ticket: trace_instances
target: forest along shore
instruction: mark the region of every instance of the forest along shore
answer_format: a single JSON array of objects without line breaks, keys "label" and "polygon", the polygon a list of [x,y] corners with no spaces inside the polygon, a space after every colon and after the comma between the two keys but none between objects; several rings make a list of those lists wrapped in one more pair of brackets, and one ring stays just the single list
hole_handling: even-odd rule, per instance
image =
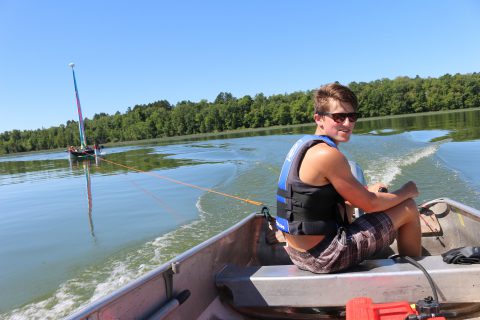
[{"label": "forest along shore", "polygon": [[[312,90],[274,95],[267,97],[261,92],[252,97],[248,95],[238,98],[227,92],[221,92],[212,103],[205,100],[198,102],[182,101],[174,105],[165,100],[135,106],[124,113],[116,112],[113,116],[100,112],[91,119],[85,118],[85,133],[89,145],[113,143],[197,134],[220,132],[239,129],[265,128],[274,126],[293,125],[310,123],[313,113]],[[363,118],[404,114],[416,114],[424,112],[447,110],[460,110],[480,107],[480,96],[477,91],[480,86],[480,73],[447,75],[438,78],[401,77],[377,80],[370,82],[353,82],[348,85],[358,96],[360,104],[359,111]],[[0,155],[21,152],[66,148],[71,145],[75,145],[79,142],[78,121],[69,120],[64,124],[46,129],[28,130],[14,130],[0,133]]]}]

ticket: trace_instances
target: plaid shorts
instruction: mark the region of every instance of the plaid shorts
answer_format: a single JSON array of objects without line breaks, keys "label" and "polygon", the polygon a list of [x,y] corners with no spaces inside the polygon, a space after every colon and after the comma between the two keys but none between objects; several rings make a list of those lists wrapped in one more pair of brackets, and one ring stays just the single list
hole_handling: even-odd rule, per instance
[{"label": "plaid shorts", "polygon": [[304,252],[299,251],[291,247],[287,246],[285,248],[293,263],[301,269],[316,273],[330,273],[337,272],[358,264],[362,261],[374,255],[380,251],[386,248],[395,240],[396,232],[390,219],[386,213],[371,213],[363,215],[348,226],[339,228],[337,235],[326,238],[314,247]]}]

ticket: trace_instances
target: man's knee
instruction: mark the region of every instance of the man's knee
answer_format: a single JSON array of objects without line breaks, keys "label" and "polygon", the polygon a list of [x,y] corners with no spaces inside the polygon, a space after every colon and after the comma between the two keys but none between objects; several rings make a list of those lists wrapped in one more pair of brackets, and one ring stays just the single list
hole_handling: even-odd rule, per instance
[{"label": "man's knee", "polygon": [[416,203],[413,199],[409,199],[404,202],[404,204],[406,213],[408,216],[410,221],[419,221],[419,213],[418,208]]},{"label": "man's knee", "polygon": [[414,223],[419,223],[419,214],[416,203],[413,199],[408,199],[397,206],[393,208],[386,211],[393,223],[396,230],[404,225]]}]

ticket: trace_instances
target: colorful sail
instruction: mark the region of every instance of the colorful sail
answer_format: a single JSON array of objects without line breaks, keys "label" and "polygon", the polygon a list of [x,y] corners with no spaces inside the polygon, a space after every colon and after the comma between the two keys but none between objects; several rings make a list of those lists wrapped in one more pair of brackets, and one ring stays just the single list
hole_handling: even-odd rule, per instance
[{"label": "colorful sail", "polygon": [[76,81],[74,69],[74,65],[75,64],[71,63],[69,65],[72,69],[74,84],[76,98],[77,108],[79,119],[79,131],[80,137],[81,149],[85,149],[87,145],[86,141],[83,118],[81,107],[78,91]]}]

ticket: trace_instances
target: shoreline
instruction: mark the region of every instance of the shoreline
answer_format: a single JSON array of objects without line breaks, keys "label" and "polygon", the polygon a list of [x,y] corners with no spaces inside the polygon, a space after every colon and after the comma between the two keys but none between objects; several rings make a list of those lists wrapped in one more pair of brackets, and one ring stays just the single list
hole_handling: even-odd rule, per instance
[{"label": "shoreline", "polygon": [[[157,142],[161,143],[166,142],[192,140],[203,140],[208,138],[217,137],[224,135],[234,135],[238,134],[240,135],[255,132],[259,132],[273,130],[282,130],[292,128],[300,128],[315,125],[312,123],[286,125],[255,128],[245,128],[218,132],[202,133],[188,135],[154,138],[150,139],[114,142],[105,143],[100,145],[107,148],[112,147],[128,146],[136,144],[139,145],[148,144]],[[480,107],[474,108],[449,110],[431,111],[415,113],[395,115],[378,116],[358,119],[359,122],[365,121],[407,117],[415,115],[419,116],[431,114],[441,114],[462,112],[479,111]],[[0,158],[14,156],[30,155],[40,153],[60,152],[62,151],[67,152],[66,148],[46,149],[40,150],[5,154],[1,154]]]}]

